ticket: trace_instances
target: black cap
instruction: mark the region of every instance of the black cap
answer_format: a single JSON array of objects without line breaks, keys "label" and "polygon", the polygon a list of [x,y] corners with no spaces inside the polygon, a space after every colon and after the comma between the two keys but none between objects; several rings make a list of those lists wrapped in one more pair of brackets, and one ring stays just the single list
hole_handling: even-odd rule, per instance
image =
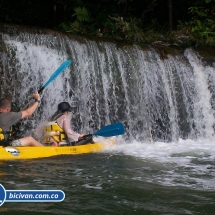
[{"label": "black cap", "polygon": [[67,111],[72,112],[72,108],[68,102],[62,102],[58,104],[58,110],[62,112],[63,113]]}]

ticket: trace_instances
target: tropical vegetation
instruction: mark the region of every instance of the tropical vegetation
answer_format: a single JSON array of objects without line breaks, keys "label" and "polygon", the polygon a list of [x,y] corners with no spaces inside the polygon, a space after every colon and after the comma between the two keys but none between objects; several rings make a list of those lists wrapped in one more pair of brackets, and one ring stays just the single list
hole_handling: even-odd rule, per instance
[{"label": "tropical vegetation", "polygon": [[97,37],[117,39],[118,40],[125,40],[133,42],[149,43],[161,41],[165,43],[180,45],[211,46],[215,46],[215,0],[182,0],[178,1],[168,0],[37,0],[39,1],[27,0],[17,1],[16,3],[12,0],[0,0],[0,6],[1,10],[0,17],[0,22],[26,25],[49,28],[74,34]]}]

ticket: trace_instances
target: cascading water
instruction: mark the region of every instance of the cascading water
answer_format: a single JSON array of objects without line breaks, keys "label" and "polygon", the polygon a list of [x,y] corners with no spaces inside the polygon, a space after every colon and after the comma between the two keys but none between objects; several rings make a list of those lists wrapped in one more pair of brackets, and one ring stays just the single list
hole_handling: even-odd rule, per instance
[{"label": "cascading water", "polygon": [[[22,122],[20,136],[31,134],[38,126],[43,124],[55,111],[59,102],[64,101],[70,102],[74,108],[71,121],[74,130],[90,134],[105,125],[119,121],[125,125],[126,133],[115,145],[99,153],[69,157],[63,156],[56,158],[1,164],[0,177],[8,189],[54,189],[59,188],[67,192],[65,202],[51,205],[49,203],[40,205],[40,211],[61,214],[176,214],[214,214],[214,202],[215,153],[214,140],[215,104],[215,61],[212,55],[209,61],[193,48],[182,50],[167,47],[130,45],[121,45],[110,42],[95,41],[84,38],[70,36],[44,30],[27,29],[5,25],[0,27],[0,72],[1,76],[0,93],[1,97],[8,95],[13,98],[14,110],[21,110],[31,98],[31,94],[45,83],[62,62],[68,59],[72,60],[72,64],[44,90],[41,104],[35,114]],[[38,205],[25,204],[25,210],[31,212],[37,210]],[[23,211],[22,206],[17,204],[7,210]]]},{"label": "cascading water", "polygon": [[72,119],[73,126],[86,133],[105,125],[119,121],[123,122],[126,128],[126,139],[149,142],[154,141],[176,141],[180,138],[186,139],[207,138],[213,138],[214,132],[214,100],[214,77],[215,67],[204,65],[197,53],[191,49],[186,49],[184,53],[177,51],[162,58],[159,51],[151,46],[143,49],[136,45],[120,47],[113,43],[107,42],[98,42],[81,38],[73,38],[59,34],[49,34],[45,32],[36,32],[21,31],[17,33],[15,28],[7,28],[7,33],[1,33],[2,41],[1,60],[2,64],[1,71],[2,76],[1,95],[11,94],[18,109],[22,108],[32,92],[48,80],[50,76],[64,60],[71,59],[73,63],[61,76],[57,78],[45,92],[38,112],[25,123],[29,131],[49,118],[60,101],[68,101],[77,107]]}]

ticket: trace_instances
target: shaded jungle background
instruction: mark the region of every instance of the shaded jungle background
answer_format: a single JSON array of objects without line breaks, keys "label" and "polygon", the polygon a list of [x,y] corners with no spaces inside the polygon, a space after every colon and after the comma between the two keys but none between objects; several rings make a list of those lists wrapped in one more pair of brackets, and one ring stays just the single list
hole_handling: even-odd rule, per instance
[{"label": "shaded jungle background", "polygon": [[128,40],[134,42],[140,42],[151,43],[155,41],[161,41],[164,43],[176,44],[180,46],[199,45],[204,45],[215,46],[215,0],[195,0],[197,1],[187,0],[176,1],[168,0],[92,0],[37,0],[39,1],[27,0],[18,1],[10,0],[6,1],[0,0],[0,22],[5,23],[17,24],[47,28],[83,35],[117,39],[122,40]]}]

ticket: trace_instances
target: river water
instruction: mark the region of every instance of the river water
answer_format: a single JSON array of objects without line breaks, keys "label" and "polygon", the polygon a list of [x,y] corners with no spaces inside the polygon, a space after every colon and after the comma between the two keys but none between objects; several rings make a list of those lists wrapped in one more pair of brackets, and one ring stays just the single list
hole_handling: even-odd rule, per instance
[{"label": "river water", "polygon": [[0,180],[6,190],[57,190],[62,190],[66,193],[64,201],[55,203],[9,203],[5,202],[0,208],[1,214],[79,214],[93,215],[97,214],[124,215],[140,214],[159,215],[186,215],[184,214],[213,215],[215,211],[215,151],[214,142],[206,141],[179,140],[179,143],[172,143],[156,142],[152,144],[133,142],[127,143],[120,139],[116,145],[98,153],[70,156],[63,156],[41,159],[18,161],[13,161],[1,162]]},{"label": "river water", "polygon": [[113,215],[141,215],[215,215],[215,132],[215,59],[214,52],[202,52],[190,47],[184,50],[167,47],[160,47],[116,44],[111,42],[95,41],[40,29],[31,29],[14,26],[0,25],[0,73],[1,77],[0,92],[1,97],[9,95],[12,99],[14,111],[22,109],[30,99],[33,92],[44,84],[64,60],[72,60],[72,64],[44,90],[41,102],[35,114],[16,126],[17,136],[32,135],[39,139],[40,131],[34,133],[55,111],[59,102],[66,101],[70,102],[74,109],[71,120],[71,125],[74,130],[83,133],[92,133],[106,125],[117,122],[123,122],[126,131],[124,135],[118,138],[115,146],[106,149],[98,153],[70,156],[62,156],[40,159],[17,161],[5,161],[0,163],[0,183],[8,190],[61,190],[65,192],[65,201],[54,203],[13,203],[5,202],[0,208],[0,214],[36,214]]}]

